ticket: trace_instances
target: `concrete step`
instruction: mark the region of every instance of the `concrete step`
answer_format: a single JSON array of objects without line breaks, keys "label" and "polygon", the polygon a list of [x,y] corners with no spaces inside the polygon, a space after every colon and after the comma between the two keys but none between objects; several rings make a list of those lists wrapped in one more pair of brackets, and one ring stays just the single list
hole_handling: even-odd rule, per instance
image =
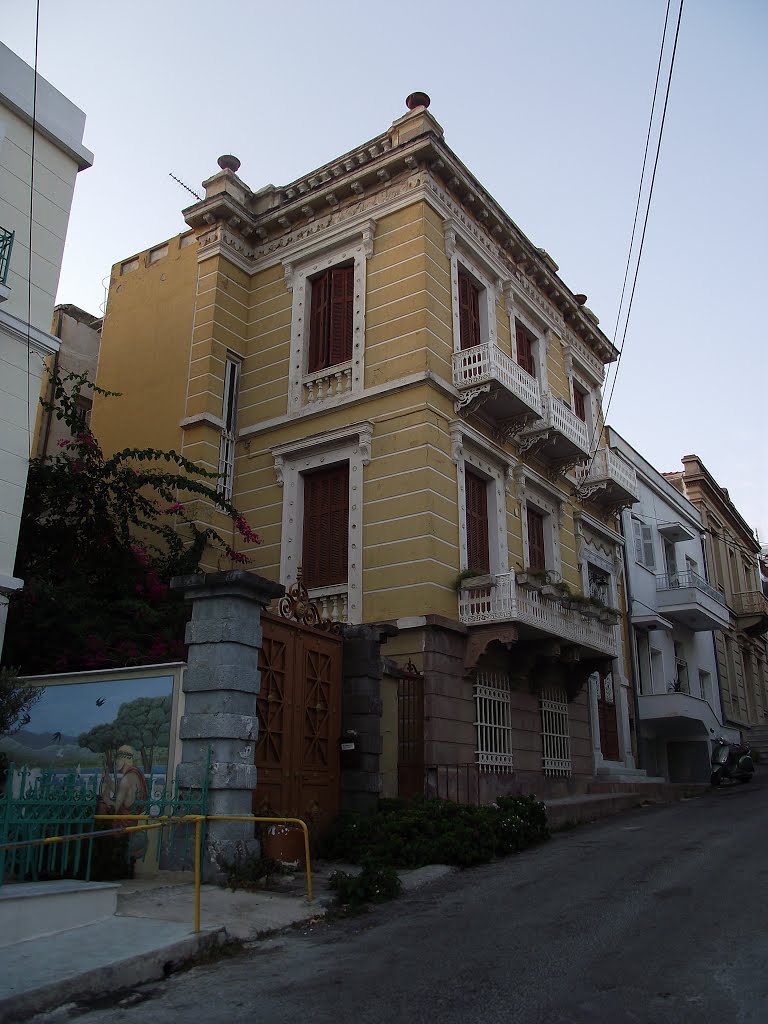
[{"label": "concrete step", "polygon": [[57,881],[11,883],[0,886],[0,948],[24,941],[49,936],[106,920],[115,914],[119,885],[115,883],[87,882],[76,880],[55,880]]},{"label": "concrete step", "polygon": [[709,784],[672,784],[664,782],[650,782],[634,786],[626,785],[621,789],[614,783],[617,788],[602,792],[599,787],[607,784],[593,784],[599,791],[545,800],[548,822],[551,829],[557,829],[566,824],[590,821],[609,816],[649,803],[669,803],[702,795],[710,790]]}]

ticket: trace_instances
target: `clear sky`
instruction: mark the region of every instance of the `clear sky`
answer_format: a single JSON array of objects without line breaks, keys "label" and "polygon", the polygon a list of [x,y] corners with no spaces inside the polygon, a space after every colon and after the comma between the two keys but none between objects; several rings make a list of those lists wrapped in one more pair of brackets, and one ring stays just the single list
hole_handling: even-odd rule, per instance
[{"label": "clear sky", "polygon": [[[532,240],[551,254],[573,291],[585,292],[606,333],[613,337],[667,0],[497,0],[367,3],[332,0],[284,4],[237,0],[218,5],[194,0],[136,0],[122,5],[97,0],[41,0],[39,72],[87,113],[85,143],[95,154],[95,166],[78,177],[58,299],[97,313],[104,300],[103,282],[112,264],[186,228],[179,211],[193,200],[167,176],[172,171],[197,191],[223,152],[241,158],[240,176],[253,188],[286,183],[378,134],[405,111],[404,97],[414,89],[428,92],[449,144]],[[679,469],[682,454],[697,453],[768,542],[768,483],[766,326],[753,305],[766,292],[768,237],[766,105],[768,100],[768,2],[762,0],[686,0],[651,216],[626,345],[608,421],[661,471]],[[31,65],[34,60],[34,0],[0,0],[2,40]]]}]

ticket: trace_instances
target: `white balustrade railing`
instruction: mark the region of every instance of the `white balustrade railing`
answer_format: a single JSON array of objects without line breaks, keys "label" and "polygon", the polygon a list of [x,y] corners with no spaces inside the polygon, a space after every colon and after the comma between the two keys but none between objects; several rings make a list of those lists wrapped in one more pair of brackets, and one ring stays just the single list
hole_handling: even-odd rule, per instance
[{"label": "white balustrade railing", "polygon": [[494,345],[487,343],[453,353],[453,382],[456,389],[469,388],[493,380],[499,381],[508,391],[524,401],[526,405],[540,416],[542,411],[539,383],[518,364]]},{"label": "white balustrade railing", "polygon": [[514,572],[467,580],[460,593],[459,604],[460,622],[469,625],[496,622],[515,621],[531,625],[551,635],[558,636],[614,656],[618,650],[616,627],[584,615],[580,611],[563,607],[558,598],[544,598],[537,590],[517,590]]},{"label": "white balustrade railing", "polygon": [[713,587],[702,577],[693,571],[683,571],[672,573],[656,575],[656,588],[657,592],[669,591],[684,588],[694,588],[706,594],[713,600],[719,604],[725,606],[725,598],[717,589]]},{"label": "white balustrade railing", "polygon": [[331,367],[305,377],[302,383],[303,404],[309,405],[344,396],[352,390],[352,363],[348,362]]},{"label": "white balustrade railing", "polygon": [[613,480],[631,494],[639,496],[636,472],[634,468],[620,457],[612,449],[603,447],[596,451],[591,462],[576,467],[576,476],[579,484],[596,481]]},{"label": "white balustrade railing", "polygon": [[320,588],[314,588],[308,591],[310,598],[317,609],[322,619],[334,622],[346,623],[348,619],[348,593],[343,591],[326,593]]},{"label": "white balustrade railing", "polygon": [[[589,452],[590,442],[587,424],[583,421],[563,402],[549,392],[545,392],[542,396],[543,416],[545,423],[555,429],[570,440],[584,451]],[[538,428],[537,424],[534,429]]]}]

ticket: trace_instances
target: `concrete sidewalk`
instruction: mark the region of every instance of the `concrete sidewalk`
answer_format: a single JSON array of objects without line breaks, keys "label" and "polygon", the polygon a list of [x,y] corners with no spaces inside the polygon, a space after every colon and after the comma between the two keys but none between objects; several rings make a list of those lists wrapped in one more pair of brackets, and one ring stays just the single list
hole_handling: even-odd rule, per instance
[{"label": "concrete sidewalk", "polygon": [[[116,915],[101,921],[48,936],[23,941],[3,949],[3,971],[0,980],[0,1024],[15,1024],[43,1011],[69,1003],[98,998],[167,976],[185,963],[211,953],[230,940],[252,942],[269,933],[322,917],[334,899],[328,881],[334,870],[359,871],[353,866],[320,862],[312,867],[315,898],[311,904],[306,897],[306,882],[303,873],[274,877],[279,889],[251,892],[204,886],[201,895],[201,934],[193,932],[194,888],[190,873],[169,873],[160,878],[131,880],[120,883]],[[440,864],[399,873],[406,892],[456,871]]]}]

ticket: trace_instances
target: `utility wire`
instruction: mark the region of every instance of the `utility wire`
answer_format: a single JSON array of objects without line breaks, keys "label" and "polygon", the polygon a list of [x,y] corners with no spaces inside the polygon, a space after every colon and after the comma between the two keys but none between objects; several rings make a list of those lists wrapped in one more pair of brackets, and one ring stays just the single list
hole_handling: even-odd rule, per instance
[{"label": "utility wire", "polygon": [[664,104],[657,142],[653,169],[646,206],[642,231],[633,280],[616,367],[607,404],[604,411],[604,418],[607,419],[620,368],[621,360],[625,347],[628,327],[637,283],[656,177],[668,105],[672,77],[675,61],[684,4],[684,0],[680,0],[680,4],[672,52],[665,90]]},{"label": "utility wire", "polygon": [[[667,4],[658,60],[644,153],[631,235],[627,256],[625,271],[613,335],[613,343],[615,348],[630,270],[648,159],[650,143],[657,104],[658,91],[665,48],[671,4],[671,0]],[[602,414],[603,425],[607,422],[607,415],[619,370],[631,307],[631,299],[627,316],[608,403]],[[657,142],[653,176],[647,199],[642,239],[644,240],[650,206],[664,123],[663,117]],[[596,455],[595,443],[600,423],[598,418],[594,424],[590,445],[591,453],[587,473],[591,467]],[[666,88],[664,115],[668,101],[674,55],[674,48]],[[632,290],[633,297],[639,269],[642,247],[642,243],[638,254]],[[676,48],[684,0],[681,0],[675,42]]]},{"label": "utility wire", "polygon": [[31,317],[32,271],[33,219],[34,197],[35,163],[35,149],[37,121],[36,117],[38,70],[39,33],[40,13],[40,0],[37,0],[36,7],[34,68],[33,85],[31,162],[29,209],[28,267],[27,326],[27,410],[29,455],[32,456],[32,435],[30,386],[31,374]]}]

